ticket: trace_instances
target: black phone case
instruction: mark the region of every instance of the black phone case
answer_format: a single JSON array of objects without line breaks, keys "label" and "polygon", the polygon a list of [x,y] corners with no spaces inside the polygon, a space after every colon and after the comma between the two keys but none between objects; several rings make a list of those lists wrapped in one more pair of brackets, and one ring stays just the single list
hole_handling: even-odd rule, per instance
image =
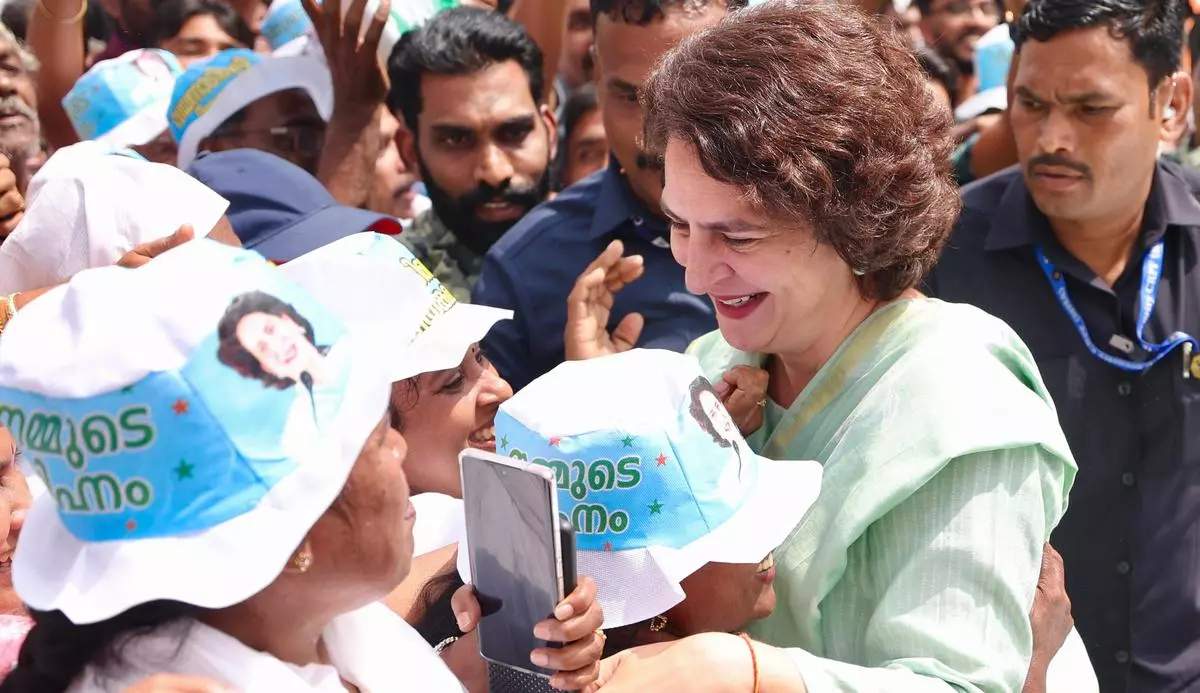
[{"label": "black phone case", "polygon": [[563,597],[570,595],[574,590],[577,584],[577,566],[575,530],[569,519],[560,515],[559,525],[563,579]]}]

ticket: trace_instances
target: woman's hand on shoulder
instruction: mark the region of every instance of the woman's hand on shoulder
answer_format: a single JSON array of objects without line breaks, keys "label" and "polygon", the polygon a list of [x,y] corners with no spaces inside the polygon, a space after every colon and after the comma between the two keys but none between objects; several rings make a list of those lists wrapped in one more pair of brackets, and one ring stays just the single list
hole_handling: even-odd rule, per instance
[{"label": "woman's hand on shoulder", "polygon": [[151,677],[124,691],[123,693],[233,693],[232,689],[224,685],[209,679],[197,677],[160,674]]},{"label": "woman's hand on shoulder", "polygon": [[714,386],[722,402],[743,436],[748,436],[758,430],[763,424],[769,376],[766,370],[748,365],[738,365],[726,372]]},{"label": "woman's hand on shoulder", "polygon": [[646,691],[694,691],[698,693],[742,693],[759,690],[775,693],[807,693],[806,687],[789,655],[783,650],[724,633],[704,633],[669,642],[648,645],[625,650],[603,661],[599,678],[585,693],[642,693]]},{"label": "woman's hand on shoulder", "polygon": [[[531,653],[530,662],[537,666],[558,671],[550,680],[550,685],[559,690],[585,690],[594,682],[599,674],[605,639],[600,629],[603,623],[603,612],[596,600],[596,584],[591,578],[581,577],[575,590],[555,608],[554,618],[537,623],[533,634],[540,639],[564,644],[561,648],[542,648]],[[472,585],[465,585],[456,592],[451,603],[460,630],[465,633],[473,632],[481,618],[481,610]]]}]

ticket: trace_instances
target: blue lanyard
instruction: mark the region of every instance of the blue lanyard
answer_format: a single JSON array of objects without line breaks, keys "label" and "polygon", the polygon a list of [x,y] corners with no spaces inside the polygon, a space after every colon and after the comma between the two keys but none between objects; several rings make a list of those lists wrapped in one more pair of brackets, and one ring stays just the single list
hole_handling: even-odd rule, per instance
[{"label": "blue lanyard", "polygon": [[1040,246],[1034,249],[1040,266],[1065,312],[1074,324],[1084,343],[1094,356],[1124,371],[1139,372],[1147,370],[1181,344],[1188,344],[1192,349],[1198,346],[1196,340],[1183,332],[1175,332],[1166,341],[1159,343],[1148,343],[1144,337],[1144,330],[1155,305],[1158,286],[1161,278],[1165,244],[1160,240],[1146,254],[1143,263],[1136,322],[1136,338],[1140,346],[1152,357],[1146,362],[1136,362],[1113,356],[1099,349],[1092,340],[1083,319],[1068,295],[1065,278],[1047,257]]}]

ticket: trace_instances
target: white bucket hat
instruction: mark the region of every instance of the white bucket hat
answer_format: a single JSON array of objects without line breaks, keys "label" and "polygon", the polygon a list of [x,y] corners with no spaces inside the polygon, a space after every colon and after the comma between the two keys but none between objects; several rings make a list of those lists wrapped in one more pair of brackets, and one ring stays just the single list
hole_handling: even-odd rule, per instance
[{"label": "white bucket hat", "polygon": [[[91,270],[39,298],[11,321],[0,347],[0,415],[50,490],[32,506],[14,562],[14,583],[19,596],[35,610],[60,610],[76,624],[96,623],[150,600],[171,599],[207,608],[224,608],[255,595],[278,576],[298,544],[340,493],[366,439],[385,411],[390,387],[380,346],[347,326],[257,254],[200,239],[168,252],[136,271],[114,268]],[[330,275],[350,284],[367,279]],[[420,322],[422,313],[409,309],[411,323]],[[388,278],[370,280],[387,289]]]},{"label": "white bucket hat", "polygon": [[[564,363],[527,386],[501,407],[495,422],[498,453],[546,466],[556,472],[559,510],[575,526],[578,574],[590,576],[597,582],[597,599],[605,612],[605,628],[622,627],[661,615],[686,598],[680,583],[707,563],[757,564],[783,543],[819,495],[822,469],[818,462],[774,461],[752,454],[693,356],[665,351],[639,349],[608,357]],[[458,568],[465,581],[469,581],[469,552],[460,544]]]},{"label": "white bucket hat", "polygon": [[[281,270],[293,281],[309,290],[342,319],[351,324],[362,322],[378,325],[390,325],[388,339],[391,344],[406,346],[403,359],[390,359],[389,376],[393,383],[423,373],[458,367],[471,345],[481,340],[497,322],[512,318],[512,311],[457,302],[452,293],[401,243],[394,238],[373,232],[363,232],[349,235],[281,266]],[[391,293],[367,295],[330,280],[327,276],[328,260],[348,256],[360,257],[388,263],[398,276],[397,289]],[[424,318],[415,326],[406,320],[396,322],[393,318],[397,304],[419,306]]]},{"label": "white bucket hat", "polygon": [[228,207],[228,201],[177,168],[124,155],[105,144],[90,140],[58,150],[29,182],[26,215],[0,248],[0,294],[50,287],[62,283],[84,269],[111,266],[135,246],[169,236],[185,223],[193,226],[198,237],[210,234]]}]

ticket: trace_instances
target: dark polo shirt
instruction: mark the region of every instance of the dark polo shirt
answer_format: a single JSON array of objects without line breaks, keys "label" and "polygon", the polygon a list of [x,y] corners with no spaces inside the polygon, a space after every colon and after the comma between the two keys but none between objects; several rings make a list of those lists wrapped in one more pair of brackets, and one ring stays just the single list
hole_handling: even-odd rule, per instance
[{"label": "dark polo shirt", "polygon": [[614,161],[605,169],[567,189],[555,198],[536,207],[501,238],[485,256],[480,277],[471,295],[473,303],[515,310],[513,319],[496,324],[483,342],[484,352],[516,391],[564,361],[564,337],[567,298],[580,274],[615,238],[623,241],[626,255],[641,254],[646,262],[643,276],[616,293],[608,327],[611,332],[631,311],[641,313],[646,321],[637,347],[684,351],[694,339],[717,328],[714,309],[708,297],[690,294],[685,287],[683,268],[674,259],[669,248],[667,224],[650,213],[629,188]]},{"label": "dark polo shirt", "polygon": [[1184,349],[1178,348],[1145,372],[1132,373],[1103,362],[1089,351],[1036,261],[1034,247],[1039,244],[1065,277],[1067,291],[1098,349],[1133,362],[1149,360],[1139,345],[1128,355],[1108,343],[1114,334],[1134,339],[1143,260],[1149,247],[1163,239],[1165,253],[1157,300],[1143,337],[1150,343],[1164,342],[1175,330],[1200,336],[1200,173],[1166,162],[1158,164],[1146,207],[1141,238],[1123,275],[1111,289],[1059,244],[1029,194],[1019,169],[1008,169],[963,189],[964,209],[943,256],[927,282],[929,292],[948,301],[974,304],[1009,323],[1030,347],[1055,402],[1061,423],[1080,468],[1066,515],[1051,540],[1064,557],[1067,585],[1078,629],[1086,644],[1104,692],[1162,693],[1200,690],[1200,378],[1185,376]]}]

